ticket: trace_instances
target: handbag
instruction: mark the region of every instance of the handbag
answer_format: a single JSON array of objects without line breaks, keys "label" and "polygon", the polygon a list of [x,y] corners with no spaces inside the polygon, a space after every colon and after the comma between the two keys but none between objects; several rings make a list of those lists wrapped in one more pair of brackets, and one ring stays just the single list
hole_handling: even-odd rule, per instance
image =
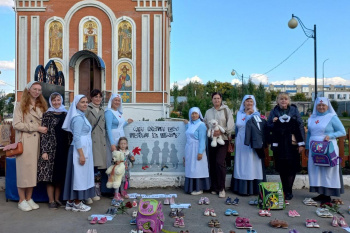
[{"label": "handbag", "polygon": [[23,153],[23,145],[21,141],[16,143],[10,144],[4,147],[3,151],[7,152],[6,153],[6,157],[12,157],[20,155]]},{"label": "handbag", "polygon": [[230,135],[228,138],[229,143],[228,144],[228,148],[227,152],[232,153],[234,152],[234,143],[232,143],[232,139]]}]

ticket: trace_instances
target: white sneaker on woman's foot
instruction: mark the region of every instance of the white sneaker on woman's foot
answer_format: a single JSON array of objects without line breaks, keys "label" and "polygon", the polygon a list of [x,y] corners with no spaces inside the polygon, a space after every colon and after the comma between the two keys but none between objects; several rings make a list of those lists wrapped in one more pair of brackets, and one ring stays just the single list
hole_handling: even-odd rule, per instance
[{"label": "white sneaker on woman's foot", "polygon": [[223,190],[219,192],[219,197],[221,198],[225,198],[225,194],[226,196],[225,191],[223,188]]},{"label": "white sneaker on woman's foot", "polygon": [[33,199],[29,199],[31,200],[27,201],[28,204],[33,210],[41,208],[39,206],[39,205],[34,202]]},{"label": "white sneaker on woman's foot", "polygon": [[191,195],[198,195],[203,194],[203,190],[199,190],[201,191],[195,191],[191,192]]},{"label": "white sneaker on woman's foot", "polygon": [[72,211],[75,212],[86,212],[90,210],[92,208],[86,205],[82,203],[84,202],[80,202],[77,206],[74,202]]},{"label": "white sneaker on woman's foot", "polygon": [[32,209],[29,204],[28,204],[26,200],[24,200],[20,203],[18,203],[18,208],[21,210],[26,212],[27,211],[31,211]]},{"label": "white sneaker on woman's foot", "polygon": [[100,196],[97,195],[91,199],[94,201],[99,201],[100,200]]},{"label": "white sneaker on woman's foot", "polygon": [[85,204],[89,205],[93,203],[93,200],[90,198],[89,198],[84,201],[85,203]]}]

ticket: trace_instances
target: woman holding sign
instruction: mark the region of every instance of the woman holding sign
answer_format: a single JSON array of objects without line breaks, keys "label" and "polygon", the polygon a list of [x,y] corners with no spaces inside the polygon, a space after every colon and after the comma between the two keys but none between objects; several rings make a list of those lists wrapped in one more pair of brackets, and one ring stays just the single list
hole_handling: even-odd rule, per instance
[{"label": "woman holding sign", "polygon": [[190,193],[192,195],[199,195],[203,193],[203,190],[210,190],[210,183],[208,167],[208,162],[206,152],[206,126],[203,121],[203,117],[199,108],[197,107],[192,107],[189,112],[189,121],[185,120],[184,122],[186,125],[186,138],[187,136],[185,151],[185,183],[184,188],[186,193]]}]

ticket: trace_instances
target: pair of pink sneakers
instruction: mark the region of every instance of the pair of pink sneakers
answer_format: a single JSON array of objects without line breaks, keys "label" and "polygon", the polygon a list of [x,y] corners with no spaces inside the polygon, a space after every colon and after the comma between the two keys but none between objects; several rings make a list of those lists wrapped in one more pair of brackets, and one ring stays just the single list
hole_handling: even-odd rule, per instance
[{"label": "pair of pink sneakers", "polygon": [[250,220],[247,218],[245,218],[237,217],[235,223],[236,228],[241,229],[251,229],[252,227],[251,223],[250,225]]},{"label": "pair of pink sneakers", "polygon": [[170,200],[169,198],[166,198],[164,201],[164,205],[168,205],[171,204],[169,205],[175,204],[175,200],[174,196],[171,196]]},{"label": "pair of pink sneakers", "polygon": [[344,218],[342,217],[339,218],[339,219],[335,216],[333,216],[332,225],[333,227],[337,227],[338,225],[343,228],[349,227],[348,226],[348,224],[346,223]]},{"label": "pair of pink sneakers", "polygon": [[295,210],[289,210],[288,212],[288,216],[291,217],[300,217],[300,214]]}]

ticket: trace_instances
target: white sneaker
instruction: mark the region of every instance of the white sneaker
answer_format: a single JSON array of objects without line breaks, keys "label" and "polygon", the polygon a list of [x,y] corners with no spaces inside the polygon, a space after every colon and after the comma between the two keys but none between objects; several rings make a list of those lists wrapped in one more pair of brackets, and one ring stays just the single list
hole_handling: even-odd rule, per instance
[{"label": "white sneaker", "polygon": [[97,195],[91,199],[94,201],[99,201],[101,199],[100,196]]},{"label": "white sneaker", "polygon": [[75,204],[73,204],[73,207],[72,211],[75,212],[86,212],[92,209],[90,208],[92,207],[90,207],[86,205],[81,202],[77,205]]},{"label": "white sneaker", "polygon": [[89,205],[93,203],[93,200],[90,198],[89,198],[84,201],[85,203],[85,204]]},{"label": "white sneaker", "polygon": [[23,211],[31,211],[32,209],[31,207],[26,200],[24,200],[20,203],[18,203],[18,208]]},{"label": "white sneaker", "polygon": [[65,209],[66,210],[68,211],[73,209],[73,202],[69,203],[67,200],[66,204]]},{"label": "white sneaker", "polygon": [[27,201],[28,204],[33,210],[41,208],[39,206],[39,205],[34,202],[33,199],[29,199],[31,200]]},{"label": "white sneaker", "polygon": [[201,191],[195,191],[191,192],[191,195],[198,195],[203,194],[203,190],[199,190]]},{"label": "white sneaker", "polygon": [[219,192],[219,197],[221,198],[225,198],[225,194],[226,196],[225,191],[223,188],[223,190]]},{"label": "white sneaker", "polygon": [[211,191],[211,194],[216,195],[217,195],[217,192],[215,191]]}]

